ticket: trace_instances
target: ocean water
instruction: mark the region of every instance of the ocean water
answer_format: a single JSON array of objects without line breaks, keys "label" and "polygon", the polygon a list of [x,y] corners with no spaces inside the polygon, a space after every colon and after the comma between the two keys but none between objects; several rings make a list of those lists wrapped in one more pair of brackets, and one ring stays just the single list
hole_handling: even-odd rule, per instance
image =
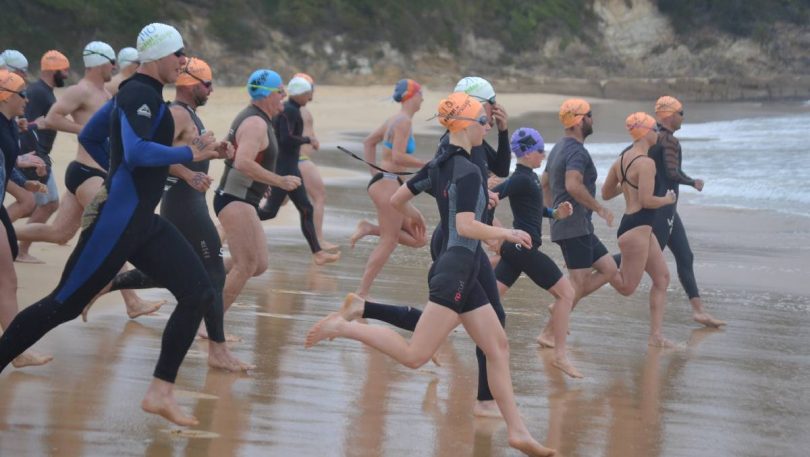
[{"label": "ocean water", "polygon": [[[688,186],[681,186],[681,198],[693,203],[755,209],[767,209],[810,217],[810,137],[808,129],[810,122],[810,113],[796,113],[790,115],[746,118],[737,120],[686,124],[675,135],[680,139],[683,151],[683,161],[682,168],[687,175],[705,180],[705,186],[702,193]],[[585,143],[599,171],[600,186],[617,155],[628,145],[629,141],[625,143]],[[546,150],[550,150],[553,145],[547,145]]]}]

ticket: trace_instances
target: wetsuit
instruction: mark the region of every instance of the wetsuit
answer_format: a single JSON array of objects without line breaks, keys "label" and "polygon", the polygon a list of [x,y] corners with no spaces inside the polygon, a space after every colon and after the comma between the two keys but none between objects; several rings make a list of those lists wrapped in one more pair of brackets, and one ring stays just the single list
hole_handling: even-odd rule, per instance
[{"label": "wetsuit", "polygon": [[145,74],[136,74],[121,85],[112,113],[110,136],[110,174],[101,190],[85,211],[82,219],[83,229],[76,247],[69,258],[57,288],[45,298],[21,311],[0,338],[0,371],[53,328],[78,316],[86,305],[103,289],[127,261],[166,286],[177,299],[177,305],[165,326],[160,354],[154,374],[156,378],[173,383],[180,365],[195,336],[204,312],[212,305],[215,292],[202,264],[188,243],[174,226],[153,212],[161,196],[169,165],[190,161],[193,156],[190,146],[170,147],[174,134],[174,123],[162,98],[163,84]]},{"label": "wetsuit", "polygon": [[[29,124],[28,131],[21,134],[20,139],[22,151],[26,153],[32,151],[46,163],[46,175],[38,176],[34,168],[22,170],[27,179],[39,181],[47,185],[48,189],[47,193],[34,193],[38,207],[48,203],[58,201],[59,193],[52,171],[52,162],[50,154],[57,132],[51,129],[40,129],[34,124]],[[30,122],[42,117],[46,116],[51,107],[56,101],[52,87],[40,79],[26,87],[28,103],[25,108],[25,118]]]},{"label": "wetsuit", "polygon": [[[276,167],[276,173],[282,176],[293,175],[301,178],[301,173],[298,165],[301,145],[311,143],[310,138],[302,136],[304,125],[300,110],[301,106],[293,100],[287,100],[284,104],[284,110],[273,118],[273,125],[277,136],[279,151]],[[257,211],[261,221],[275,218],[284,200],[288,195],[298,211],[300,216],[301,230],[310,247],[312,254],[321,251],[314,224],[313,213],[314,209],[308,197],[302,180],[301,185],[292,191],[287,191],[279,187],[271,186],[271,193],[265,204]]]},{"label": "wetsuit", "polygon": [[[511,158],[510,140],[508,130],[503,130],[498,133],[498,146],[497,150],[493,148],[485,141],[481,145],[472,148],[470,159],[479,168],[482,179],[485,183],[490,171],[500,177],[508,177]],[[421,315],[422,311],[418,308],[389,305],[366,301],[363,317],[383,321],[403,329],[413,331]],[[505,312],[501,302],[493,269],[487,257],[483,255],[478,257],[478,274],[477,279],[502,324],[505,325]],[[486,359],[482,350],[476,346],[476,353],[479,370],[478,392],[477,399],[481,401],[488,401],[494,399],[489,389],[486,370]],[[441,251],[445,237],[440,224],[433,232],[431,239],[431,255],[434,262]],[[437,152],[437,157],[441,155],[449,141],[449,136],[446,132],[440,140],[440,146]],[[491,225],[494,214],[494,210],[486,210],[484,222]],[[420,173],[427,173],[421,170],[412,179],[416,179]]]},{"label": "wetsuit", "polygon": [[3,204],[7,183],[11,181],[20,186],[24,187],[26,180],[25,176],[16,168],[16,162],[20,152],[18,132],[18,127],[14,119],[8,119],[0,112],[0,222],[4,226],[6,233],[6,240],[0,240],[0,242],[8,242],[12,255],[12,260],[16,259],[18,252],[18,245],[15,231],[9,216]]},{"label": "wetsuit", "polygon": [[[223,291],[226,274],[221,251],[222,247],[219,235],[209,213],[205,198],[205,192],[199,192],[183,180],[170,175],[166,181],[160,209],[160,215],[173,224],[188,241],[203,264],[214,287],[215,293],[215,300],[205,315],[204,319],[209,339],[218,343],[225,342],[223,323]],[[138,269],[134,269],[119,274],[113,279],[111,290],[163,287]],[[172,105],[181,107],[187,111],[197,130],[198,135],[202,134],[205,128],[201,120],[193,109],[184,103],[175,101]],[[188,162],[181,164],[194,172],[208,173],[209,160],[195,162]]]},{"label": "wetsuit", "polygon": [[[225,167],[219,186],[215,192],[213,204],[217,216],[223,208],[233,201],[240,201],[256,207],[270,186],[266,184],[252,179],[234,167],[234,160],[229,159],[225,161]],[[266,123],[268,144],[267,148],[257,153],[255,159],[264,169],[272,172],[275,171],[278,154],[278,144],[270,117],[262,110],[251,104],[240,112],[231,124],[227,140],[233,144],[236,149],[236,154],[240,153],[236,134],[243,121],[251,116],[258,116]]]},{"label": "wetsuit", "polygon": [[[649,226],[652,228],[656,215],[657,211],[656,209],[642,207],[641,209],[633,213],[623,215],[617,231],[617,238],[621,237],[626,232],[640,226]],[[624,164],[624,155],[629,148],[620,154],[620,164],[621,180],[620,184],[627,184],[638,191],[638,185],[631,182],[627,177],[627,172],[636,160],[645,157],[640,155],[630,160],[626,167]],[[654,187],[654,196],[656,190],[660,189],[657,174],[655,178],[656,183]]]},{"label": "wetsuit", "polygon": [[500,199],[508,198],[514,218],[512,227],[526,232],[531,236],[532,246],[529,250],[519,244],[503,242],[500,252],[501,259],[494,271],[497,280],[510,288],[523,271],[539,286],[547,290],[554,286],[562,277],[562,273],[553,260],[539,250],[541,244],[542,216],[552,217],[549,210],[543,206],[542,188],[538,177],[531,168],[518,163],[512,176],[495,187],[493,191],[498,193]]},{"label": "wetsuit", "polygon": [[[693,267],[694,256],[690,247],[684,226],[678,213],[677,214],[677,203],[665,207],[660,210],[653,226],[653,230],[662,249],[667,245],[675,258],[679,279],[690,300],[699,297],[699,293]],[[681,168],[682,160],[682,150],[678,139],[664,127],[659,125],[658,143],[659,149],[649,151],[650,155],[656,162],[657,177],[661,180],[661,186],[666,189],[673,189],[678,196],[680,184],[695,186],[695,180],[684,173]]]}]

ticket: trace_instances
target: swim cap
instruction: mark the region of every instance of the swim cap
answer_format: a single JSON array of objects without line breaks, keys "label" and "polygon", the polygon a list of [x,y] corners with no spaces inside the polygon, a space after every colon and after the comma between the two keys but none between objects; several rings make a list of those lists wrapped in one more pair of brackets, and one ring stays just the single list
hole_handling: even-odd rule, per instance
[{"label": "swim cap", "polygon": [[192,86],[199,83],[208,82],[212,82],[212,72],[208,64],[200,58],[192,57],[188,59],[188,60],[186,65],[181,72],[175,83],[176,86]]},{"label": "swim cap", "polygon": [[283,91],[284,87],[282,79],[278,73],[272,70],[266,69],[260,69],[253,72],[248,79],[247,88],[249,94],[252,100],[257,100],[265,98],[274,92]]},{"label": "swim cap", "polygon": [[0,56],[2,62],[2,66],[10,71],[15,71],[28,72],[28,62],[25,56],[20,51],[9,49],[3,52]]},{"label": "swim cap", "polygon": [[646,113],[642,112],[636,112],[627,117],[626,122],[626,127],[634,141],[635,141],[641,138],[656,127],[656,122],[654,118]]},{"label": "swim cap", "polygon": [[153,23],[144,27],[138,35],[136,45],[140,63],[152,62],[172,54],[184,48],[183,39],[179,32],[172,26],[160,23]]},{"label": "swim cap", "polygon": [[578,124],[581,119],[588,113],[591,111],[590,103],[582,99],[568,99],[563,102],[559,111],[559,118],[565,129],[573,127]]},{"label": "swim cap", "polygon": [[304,94],[312,91],[312,87],[311,83],[302,77],[294,77],[287,83],[287,91],[290,96],[295,96]]},{"label": "swim cap", "polygon": [[117,56],[117,61],[119,68],[125,68],[131,64],[139,62],[139,57],[138,52],[135,48],[131,47],[125,47],[120,50]]},{"label": "swim cap", "polygon": [[392,97],[394,101],[402,103],[413,97],[415,95],[421,90],[421,85],[417,82],[411,79],[401,79],[396,83]]},{"label": "swim cap", "polygon": [[314,79],[309,75],[305,73],[297,73],[292,77],[295,78],[299,77],[307,80],[314,88],[315,84]]},{"label": "swim cap", "polygon": [[655,108],[655,112],[662,117],[669,117],[671,114],[682,111],[683,106],[680,101],[675,98],[671,96],[662,96],[656,101]]},{"label": "swim cap", "polygon": [[55,49],[48,51],[42,56],[40,66],[41,70],[46,71],[51,71],[68,70],[70,66],[69,61],[65,55]]},{"label": "swim cap", "polygon": [[496,95],[493,87],[490,82],[483,78],[475,76],[468,76],[460,80],[455,87],[454,92],[463,92],[479,100],[494,103]]},{"label": "swim cap", "polygon": [[544,140],[540,133],[535,129],[523,127],[515,131],[511,136],[510,145],[511,150],[517,158],[521,158],[535,151],[543,153],[544,151]]},{"label": "swim cap", "polygon": [[23,90],[25,86],[25,82],[22,77],[8,70],[0,69],[0,101],[4,101]]},{"label": "swim cap", "polygon": [[[454,92],[439,102],[437,116],[441,125],[451,132],[457,132],[462,130],[476,121],[470,119],[475,119],[483,109],[481,103],[462,92]],[[469,119],[458,119],[458,117],[463,117]]]},{"label": "swim cap", "polygon": [[109,63],[115,64],[115,51],[109,44],[99,41],[93,41],[86,45],[83,51],[83,59],[85,68],[90,68],[100,66]]}]

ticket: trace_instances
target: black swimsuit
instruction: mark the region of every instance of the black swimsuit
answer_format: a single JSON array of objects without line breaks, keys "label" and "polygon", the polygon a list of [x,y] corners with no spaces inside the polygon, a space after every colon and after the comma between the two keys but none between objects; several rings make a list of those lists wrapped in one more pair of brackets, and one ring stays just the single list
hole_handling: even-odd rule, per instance
[{"label": "black swimsuit", "polygon": [[[656,209],[643,208],[631,214],[625,214],[622,218],[620,225],[617,232],[617,238],[622,236],[626,232],[637,227],[647,225],[651,227],[655,219]],[[622,176],[621,184],[626,183],[638,191],[638,186],[634,184],[627,179],[627,171],[638,158],[645,157],[640,155],[631,160],[627,167],[623,167],[623,161],[624,151],[620,156],[620,168]]]}]

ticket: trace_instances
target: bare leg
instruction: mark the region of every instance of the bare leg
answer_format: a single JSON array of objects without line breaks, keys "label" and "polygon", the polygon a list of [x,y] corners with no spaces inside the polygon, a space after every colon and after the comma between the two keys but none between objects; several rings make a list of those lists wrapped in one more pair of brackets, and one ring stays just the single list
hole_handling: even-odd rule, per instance
[{"label": "bare leg", "polygon": [[36,223],[32,223],[21,226],[16,230],[17,236],[20,241],[40,241],[53,243],[62,245],[68,243],[79,230],[83,208],[73,194],[69,192],[65,192],[60,199],[60,204],[54,220],[52,224]]},{"label": "bare leg", "polygon": [[[27,221],[28,224],[35,223],[46,223],[52,214],[55,213],[58,208],[58,201],[54,201],[41,206],[37,206]],[[29,250],[32,243],[29,241],[24,241],[19,243],[19,253],[16,261],[22,263],[29,263],[40,264],[45,262],[29,254]]]},{"label": "bare leg", "polygon": [[208,366],[215,368],[219,368],[228,371],[236,372],[254,370],[256,366],[241,361],[230,352],[225,342],[219,343],[209,340]]},{"label": "bare leg", "polygon": [[353,321],[362,318],[365,306],[365,300],[361,297],[353,293],[349,293],[345,298],[339,312],[342,317],[347,321]]},{"label": "bare leg", "polygon": [[690,299],[690,303],[693,309],[693,320],[707,327],[714,328],[718,328],[727,325],[726,321],[720,320],[715,318],[710,314],[704,310],[702,301],[700,297],[695,297]]},{"label": "bare leg", "polygon": [[[567,357],[566,346],[568,331],[570,313],[573,306],[574,290],[567,277],[562,277],[549,291],[556,299],[552,307],[553,334],[555,343],[554,348],[554,352],[555,356],[552,365],[558,368],[568,375],[574,378],[582,378],[583,376],[570,362]],[[538,342],[542,335],[538,338]]]},{"label": "bare leg", "polygon": [[268,268],[268,255],[264,233],[254,207],[242,202],[231,202],[219,213],[219,219],[229,242],[232,266],[227,275],[224,290],[223,302],[224,310],[227,311],[241,292],[245,284],[249,278],[262,274]]},{"label": "bare leg", "polygon": [[183,412],[177,403],[173,393],[174,384],[155,378],[154,377],[142,401],[141,406],[144,411],[153,414],[159,415],[176,424],[182,426],[191,426],[198,425],[198,420],[194,417]]},{"label": "bare leg", "polygon": [[30,216],[35,209],[35,199],[33,193],[10,181],[9,181],[6,187],[7,192],[15,198],[15,202],[7,206],[6,209],[10,219],[13,222],[20,218]]},{"label": "bare leg", "polygon": [[[650,333],[648,343],[650,346],[661,347],[675,347],[675,344],[665,338],[662,333],[662,328],[666,303],[666,291],[669,284],[670,277],[668,269],[658,242],[654,236],[650,236],[649,241],[649,253],[645,269],[651,278],[653,283],[650,292]],[[624,256],[621,264],[624,265]]]},{"label": "bare leg", "polygon": [[[625,296],[629,296],[633,294],[640,282],[644,272],[650,250],[650,238],[655,239],[652,235],[652,231],[651,227],[646,225],[633,228],[626,232],[619,237],[618,242],[622,257],[621,268],[619,272],[609,281],[616,291]],[[655,249],[660,251],[660,247]]]},{"label": "bare leg", "polygon": [[391,196],[399,187],[396,181],[380,180],[369,188],[369,194],[377,210],[380,226],[380,237],[377,245],[368,258],[360,284],[355,292],[362,297],[366,297],[374,280],[379,273],[398,244],[398,240],[400,229],[403,223],[403,216],[396,209],[392,208],[389,201]]}]

